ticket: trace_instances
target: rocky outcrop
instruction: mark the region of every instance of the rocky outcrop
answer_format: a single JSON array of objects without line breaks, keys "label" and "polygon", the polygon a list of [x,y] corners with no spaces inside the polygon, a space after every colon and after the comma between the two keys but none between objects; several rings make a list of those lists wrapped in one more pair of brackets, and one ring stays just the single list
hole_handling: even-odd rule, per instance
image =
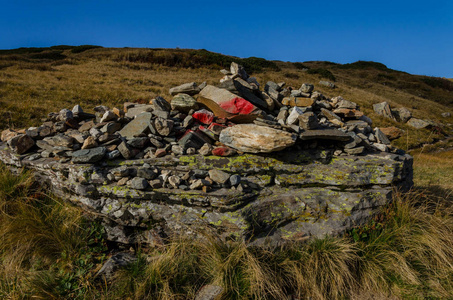
[{"label": "rocky outcrop", "polygon": [[[32,169],[39,180],[50,187],[55,194],[81,206],[86,210],[103,218],[109,240],[124,243],[135,243],[160,244],[165,237],[174,233],[194,234],[210,228],[225,238],[234,236],[249,240],[254,245],[275,245],[289,241],[303,240],[309,237],[340,234],[351,227],[363,224],[383,205],[390,201],[393,187],[409,188],[412,183],[412,160],[411,156],[386,153],[371,153],[364,156],[333,156],[333,150],[313,150],[297,147],[265,155],[245,154],[241,156],[225,157],[194,155],[170,156],[148,159],[100,161],[94,164],[63,163],[51,158],[34,159],[32,155],[17,155],[3,143],[0,150],[0,159],[11,167]],[[191,189],[184,183],[198,180],[210,189]],[[138,186],[133,180],[139,176],[147,184]],[[173,175],[181,181],[175,186],[169,180]],[[155,185],[156,180],[161,184]]]}]

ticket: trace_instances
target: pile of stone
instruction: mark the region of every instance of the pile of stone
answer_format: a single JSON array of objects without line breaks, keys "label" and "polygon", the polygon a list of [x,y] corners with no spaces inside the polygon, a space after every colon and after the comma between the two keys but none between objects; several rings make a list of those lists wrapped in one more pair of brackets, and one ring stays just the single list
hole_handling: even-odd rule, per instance
[{"label": "pile of stone", "polygon": [[386,135],[378,128],[371,129],[372,121],[361,112],[358,105],[341,97],[328,98],[314,90],[314,85],[305,83],[299,88],[285,87],[285,83],[266,82],[263,92],[256,78],[248,76],[244,69],[233,62],[230,71],[222,70],[225,75],[221,80],[219,87],[203,84],[189,83],[170,89],[170,93],[175,96],[169,102],[159,96],[148,104],[125,103],[123,108],[94,107],[95,114],[85,113],[78,104],[72,110],[64,109],[57,113],[50,113],[41,126],[20,131],[4,130],[1,137],[16,153],[23,154],[29,151],[35,152],[28,159],[53,157],[76,163],[93,163],[105,159],[135,159],[190,154],[229,156],[244,152],[254,153],[278,151],[291,146],[308,148],[325,147],[335,149],[335,155],[356,155],[372,151],[395,151]]}]

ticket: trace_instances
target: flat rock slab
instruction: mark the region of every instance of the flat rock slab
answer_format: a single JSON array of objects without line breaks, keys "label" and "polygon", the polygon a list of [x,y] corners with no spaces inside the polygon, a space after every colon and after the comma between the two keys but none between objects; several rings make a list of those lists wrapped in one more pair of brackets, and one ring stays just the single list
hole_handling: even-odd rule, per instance
[{"label": "flat rock slab", "polygon": [[151,125],[151,121],[152,115],[150,112],[142,112],[135,117],[135,119],[128,123],[119,133],[122,136],[129,139],[139,135],[148,131]]},{"label": "flat rock slab", "polygon": [[293,134],[280,130],[274,129],[269,127],[252,124],[242,124],[224,129],[220,134],[219,140],[226,145],[241,151],[250,153],[269,152],[279,151],[295,144],[297,136]]},{"label": "flat rock slab", "polygon": [[301,133],[299,137],[302,140],[307,140],[320,139],[324,140],[345,141],[349,141],[351,137],[346,133],[339,130],[333,129],[321,129],[317,130],[307,130]]},{"label": "flat rock slab", "polygon": [[72,161],[75,163],[94,163],[99,161],[104,158],[105,155],[107,151],[105,147],[98,147],[96,148],[86,149],[80,150],[73,152],[72,157]]}]

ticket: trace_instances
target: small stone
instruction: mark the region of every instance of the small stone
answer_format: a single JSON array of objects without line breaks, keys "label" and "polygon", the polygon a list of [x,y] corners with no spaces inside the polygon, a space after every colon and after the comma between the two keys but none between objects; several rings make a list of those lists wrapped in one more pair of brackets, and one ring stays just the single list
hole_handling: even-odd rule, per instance
[{"label": "small stone", "polygon": [[301,140],[311,140],[315,139],[326,140],[331,140],[348,142],[350,139],[350,135],[342,131],[335,129],[319,129],[315,130],[307,130],[303,132],[299,136]]},{"label": "small stone", "polygon": [[85,132],[88,131],[95,126],[95,123],[93,121],[89,121],[84,123],[77,129],[81,132]]},{"label": "small stone", "polygon": [[175,175],[173,175],[168,178],[168,180],[169,184],[176,189],[178,188],[181,183],[181,178]]},{"label": "small stone", "polygon": [[206,124],[210,124],[213,122],[214,118],[214,114],[211,112],[205,109],[203,109],[198,111],[197,111],[194,113],[192,115],[193,118],[201,123]]},{"label": "small stone", "polygon": [[143,178],[148,179],[146,180],[151,180],[155,179],[158,175],[156,171],[152,169],[143,167],[137,169],[137,176]]},{"label": "small stone", "polygon": [[117,118],[117,116],[111,111],[106,111],[103,115],[100,120],[100,123],[102,123],[116,120]]},{"label": "small stone", "polygon": [[388,146],[384,144],[380,143],[375,143],[374,142],[373,147],[382,152],[388,152]]},{"label": "small stone", "polygon": [[192,147],[188,148],[186,151],[187,155],[192,155],[196,154],[196,149]]},{"label": "small stone", "polygon": [[319,81],[319,84],[330,88],[335,88],[336,86],[333,82],[325,81]]},{"label": "small stone", "polygon": [[98,144],[95,138],[91,136],[90,136],[86,138],[82,145],[81,149],[85,149],[94,148],[98,146]]},{"label": "small stone", "polygon": [[129,147],[126,142],[122,141],[118,146],[118,149],[122,156],[126,159],[130,159],[134,157],[132,150]]},{"label": "small stone", "polygon": [[117,183],[118,186],[122,186],[126,185],[129,180],[129,177],[124,177],[120,179]]},{"label": "small stone", "polygon": [[188,115],[183,121],[183,125],[181,125],[185,128],[187,128],[192,125],[194,119],[193,118],[191,115]]},{"label": "small stone", "polygon": [[66,136],[62,134],[60,134],[53,136],[44,138],[43,140],[49,144],[53,146],[55,146],[68,147],[68,148],[72,147],[73,143],[74,143],[74,139],[71,137]]},{"label": "small stone", "polygon": [[412,116],[410,110],[405,107],[400,107],[402,108],[396,108],[391,110],[392,114],[396,119],[399,123],[400,122],[406,123]]},{"label": "small stone", "polygon": [[364,152],[364,147],[362,146],[360,147],[349,149],[344,149],[344,151],[350,155],[356,155],[360,154]]},{"label": "small stone", "polygon": [[379,128],[381,131],[381,132],[385,134],[389,140],[392,140],[397,139],[403,135],[404,131],[396,127],[392,126],[391,127]]},{"label": "small stone", "polygon": [[299,122],[299,116],[301,116],[304,112],[303,110],[298,107],[294,107],[288,117],[286,121],[287,124],[290,125],[298,124]]},{"label": "small stone", "polygon": [[390,144],[390,140],[387,137],[380,129],[376,127],[374,130],[374,134],[377,139],[378,142],[383,144],[388,145]]},{"label": "small stone", "polygon": [[445,112],[440,115],[444,118],[450,118],[451,117],[451,113],[449,112]]},{"label": "small stone", "polygon": [[163,98],[159,96],[152,100],[152,104],[155,110],[168,111],[168,113],[171,109],[171,106],[169,102],[168,102]]},{"label": "small stone", "polygon": [[161,179],[157,179],[149,181],[150,186],[154,189],[158,189],[163,187],[163,183]]},{"label": "small stone", "polygon": [[159,118],[156,118],[154,122],[154,127],[159,134],[163,136],[169,136],[172,131],[174,124],[175,123],[171,120]]},{"label": "small stone", "polygon": [[172,96],[176,95],[180,93],[184,93],[188,95],[194,95],[200,92],[200,89],[195,82],[189,82],[191,83],[187,83],[171,88],[170,88],[169,92]]},{"label": "small stone", "polygon": [[112,111],[116,116],[118,118],[124,118],[125,116],[125,112],[121,109],[114,107],[112,110]]},{"label": "small stone", "polygon": [[227,173],[217,169],[213,169],[209,171],[209,178],[210,178],[215,182],[220,184],[224,184],[230,179],[230,175]]},{"label": "small stone", "polygon": [[1,141],[6,142],[12,138],[18,135],[19,133],[15,131],[10,129],[5,129],[7,130],[3,130],[1,134]]},{"label": "small stone", "polygon": [[139,190],[143,190],[149,187],[149,183],[144,178],[138,177],[134,177],[129,183],[131,188]]},{"label": "small stone", "polygon": [[231,175],[229,179],[230,183],[231,186],[235,186],[239,185],[240,181],[241,183],[241,179],[240,175],[234,174],[235,175]]},{"label": "small stone", "polygon": [[312,84],[307,83],[303,83],[299,90],[304,93],[311,93],[314,89],[314,85]]},{"label": "small stone", "polygon": [[233,149],[229,147],[225,147],[221,146],[220,147],[216,147],[212,150],[212,154],[216,156],[221,156],[225,157],[232,156],[236,154],[236,151]]},{"label": "small stone", "polygon": [[65,122],[70,119],[73,119],[73,112],[67,109],[62,109],[59,113],[59,120]]},{"label": "small stone", "polygon": [[136,136],[138,136],[145,133],[149,131],[151,126],[151,120],[152,114],[148,112],[143,112],[135,117],[135,119],[130,122],[120,131],[119,132],[120,135],[126,138],[132,138]]},{"label": "small stone", "polygon": [[114,150],[112,151],[107,153],[107,159],[112,160],[117,158],[121,156],[121,154],[119,150]]},{"label": "small stone", "polygon": [[417,129],[421,129],[430,127],[431,125],[430,123],[424,120],[419,119],[415,118],[412,118],[406,123],[410,126]]},{"label": "small stone", "polygon": [[316,115],[312,112],[307,112],[299,116],[299,126],[304,129],[310,130],[311,129],[315,129],[319,127],[318,119],[317,119]]},{"label": "small stone", "polygon": [[386,102],[381,102],[383,103],[373,104],[373,110],[378,114],[396,121],[396,118],[393,116],[392,111],[388,103]]},{"label": "small stone", "polygon": [[201,155],[206,156],[208,156],[212,154],[212,150],[213,148],[211,144],[205,143],[198,151]]},{"label": "small stone", "polygon": [[220,299],[222,292],[223,294],[224,289],[223,287],[216,285],[204,285],[198,292],[195,297],[195,300],[213,300]]},{"label": "small stone", "polygon": [[81,106],[79,105],[75,105],[72,110],[72,113],[75,114],[79,114],[83,113],[83,110]]},{"label": "small stone", "polygon": [[180,112],[188,113],[191,109],[195,109],[194,110],[198,109],[198,104],[196,100],[194,98],[187,94],[178,94],[178,95],[174,97],[171,101],[171,108]]},{"label": "small stone", "polygon": [[95,128],[92,128],[89,130],[89,134],[95,138],[96,139],[97,139],[103,134],[99,129]]},{"label": "small stone", "polygon": [[127,140],[127,144],[134,148],[143,149],[146,145],[149,140],[149,138],[145,137],[138,137],[130,139]]},{"label": "small stone", "polygon": [[167,153],[165,149],[157,149],[155,153],[154,154],[156,158],[157,156],[157,158],[165,156]]},{"label": "small stone", "polygon": [[85,149],[76,151],[72,153],[72,161],[75,163],[94,163],[104,158],[106,152],[106,148],[104,147],[96,147],[98,148]]},{"label": "small stone", "polygon": [[209,182],[203,179],[199,179],[195,181],[190,185],[189,189],[190,188],[191,190],[195,190],[202,189],[203,186],[205,186],[209,185]]},{"label": "small stone", "polygon": [[356,103],[348,100],[343,100],[345,99],[341,100],[336,104],[336,108],[339,109],[357,109],[358,107]]},{"label": "small stone", "polygon": [[174,153],[176,155],[182,155],[184,154],[184,150],[182,146],[178,145],[172,145],[171,149],[172,153]]}]

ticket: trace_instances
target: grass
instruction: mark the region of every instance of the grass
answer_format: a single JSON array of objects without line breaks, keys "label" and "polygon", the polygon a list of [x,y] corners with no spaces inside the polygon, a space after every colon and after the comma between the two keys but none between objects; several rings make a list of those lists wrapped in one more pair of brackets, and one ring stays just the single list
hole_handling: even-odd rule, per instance
[{"label": "grass", "polygon": [[29,172],[22,172],[16,175],[2,167],[0,171],[0,221],[2,225],[0,229],[0,298],[9,299],[37,298],[48,299],[192,299],[203,285],[214,284],[223,287],[222,299],[284,299],[290,295],[301,298],[324,299],[363,299],[370,296],[402,299],[449,298],[453,293],[453,209],[447,198],[437,198],[425,191],[418,191],[406,195],[396,194],[393,203],[389,205],[367,225],[353,230],[342,237],[329,237],[267,249],[248,247],[246,242],[237,240],[222,241],[213,234],[207,234],[203,241],[195,241],[179,236],[170,238],[166,246],[150,249],[144,248],[138,249],[138,260],[127,268],[118,272],[111,282],[96,282],[93,277],[108,253],[100,226],[84,217],[80,210],[60,200],[38,193]]}]

